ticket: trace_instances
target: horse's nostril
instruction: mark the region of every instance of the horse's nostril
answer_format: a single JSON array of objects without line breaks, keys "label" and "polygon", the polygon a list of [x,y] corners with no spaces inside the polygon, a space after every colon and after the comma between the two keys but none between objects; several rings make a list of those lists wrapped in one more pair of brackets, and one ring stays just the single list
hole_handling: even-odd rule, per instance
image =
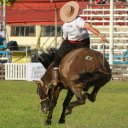
[{"label": "horse's nostril", "polygon": [[46,105],[43,105],[44,110],[46,107]]}]

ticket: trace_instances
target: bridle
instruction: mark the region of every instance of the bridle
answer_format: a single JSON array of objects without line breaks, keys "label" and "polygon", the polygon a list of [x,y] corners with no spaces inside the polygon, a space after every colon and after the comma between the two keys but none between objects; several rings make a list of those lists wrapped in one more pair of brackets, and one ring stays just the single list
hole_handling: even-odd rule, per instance
[{"label": "bridle", "polygon": [[[49,100],[48,92],[49,90],[48,86],[46,86],[42,80],[40,80],[37,82],[38,86],[38,90],[40,85],[42,88],[46,87],[47,89],[46,94],[46,98],[40,100],[40,103],[45,102],[43,101]],[[38,94],[39,94],[39,93],[38,92]]]},{"label": "bridle", "polygon": [[49,98],[47,97],[44,99],[40,100],[40,104],[41,103],[45,101],[49,100]]}]

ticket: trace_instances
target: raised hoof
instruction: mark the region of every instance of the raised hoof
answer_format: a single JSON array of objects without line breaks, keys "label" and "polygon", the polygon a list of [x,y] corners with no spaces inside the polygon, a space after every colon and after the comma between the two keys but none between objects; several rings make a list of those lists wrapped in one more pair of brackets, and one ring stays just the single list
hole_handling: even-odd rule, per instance
[{"label": "raised hoof", "polygon": [[45,125],[51,125],[51,121],[45,121]]},{"label": "raised hoof", "polygon": [[85,93],[85,97],[91,101],[91,102],[95,102],[96,99],[94,97],[87,93]]},{"label": "raised hoof", "polygon": [[72,113],[72,108],[68,107],[65,111],[65,115],[68,115]]},{"label": "raised hoof", "polygon": [[61,118],[58,123],[60,124],[64,124],[65,122],[65,120],[61,120]]}]

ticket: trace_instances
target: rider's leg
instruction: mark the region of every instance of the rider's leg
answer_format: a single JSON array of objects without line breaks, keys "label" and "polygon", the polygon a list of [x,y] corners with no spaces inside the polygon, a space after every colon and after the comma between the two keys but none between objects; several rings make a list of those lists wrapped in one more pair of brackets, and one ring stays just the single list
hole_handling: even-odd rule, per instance
[{"label": "rider's leg", "polygon": [[55,58],[53,65],[54,69],[53,67],[52,76],[52,83],[55,87],[58,83],[59,79],[59,64],[61,60],[61,58],[58,54]]},{"label": "rider's leg", "polygon": [[90,40],[88,37],[87,40],[86,38],[82,44],[73,44],[73,45],[68,42],[67,40],[63,40],[63,41],[60,47],[57,52],[56,56],[54,60],[53,67],[54,67],[53,70],[52,77],[52,81],[53,85],[55,85],[56,86],[58,82],[59,78],[59,67],[58,69],[61,60],[64,55],[65,55],[74,49],[86,47],[87,48],[89,48],[90,44]]},{"label": "rider's leg", "polygon": [[63,56],[67,54],[70,50],[69,47],[70,47],[66,40],[63,40],[63,41],[60,47],[57,52],[56,56],[54,60],[53,67],[52,77],[52,81],[53,85],[57,86],[56,85],[58,84],[59,76],[59,65],[61,60]]}]

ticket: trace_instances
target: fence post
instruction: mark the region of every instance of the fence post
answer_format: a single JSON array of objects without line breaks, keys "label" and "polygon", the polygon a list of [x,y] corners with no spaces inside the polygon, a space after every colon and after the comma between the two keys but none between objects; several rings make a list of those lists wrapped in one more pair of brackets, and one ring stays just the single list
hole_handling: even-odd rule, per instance
[{"label": "fence post", "polygon": [[0,64],[0,80],[4,80],[5,78],[5,66],[2,64]]}]

